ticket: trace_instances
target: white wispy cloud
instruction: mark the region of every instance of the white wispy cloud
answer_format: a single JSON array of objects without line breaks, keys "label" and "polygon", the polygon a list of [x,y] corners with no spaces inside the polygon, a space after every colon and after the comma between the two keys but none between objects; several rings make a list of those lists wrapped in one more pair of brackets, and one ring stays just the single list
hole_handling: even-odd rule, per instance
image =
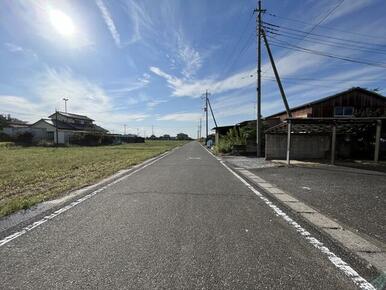
[{"label": "white wispy cloud", "polygon": [[178,59],[182,67],[181,74],[185,77],[183,78],[189,79],[195,75],[197,71],[201,68],[202,64],[202,60],[199,52],[189,45],[183,36],[180,32],[176,34],[177,42],[178,47],[176,53]]},{"label": "white wispy cloud", "polygon": [[113,20],[111,15],[109,11],[102,0],[96,0],[96,3],[101,12],[103,18],[106,24],[117,47],[121,47],[121,38],[119,33]]},{"label": "white wispy cloud", "polygon": [[149,67],[150,71],[159,76],[163,78],[167,81],[168,85],[172,90],[172,95],[178,97],[186,97],[199,98],[206,88],[214,92],[218,93],[230,90],[242,88],[252,85],[255,81],[250,78],[244,78],[254,71],[253,69],[241,72],[225,79],[220,81],[218,81],[212,78],[208,78],[201,80],[187,80],[173,76],[163,71],[157,67]]},{"label": "white wispy cloud", "polygon": [[18,58],[22,57],[23,58],[23,62],[22,62],[26,67],[32,63],[32,62],[36,62],[39,58],[36,52],[28,48],[23,47],[14,43],[7,42],[3,44],[7,50],[8,51],[13,54],[18,54]]},{"label": "white wispy cloud", "polygon": [[148,102],[147,103],[147,107],[151,109],[153,109],[159,105],[165,103],[169,101],[167,100],[159,99],[156,99],[152,100]]},{"label": "white wispy cloud", "polygon": [[[200,97],[204,90],[207,89],[214,93],[218,93],[229,92],[227,91],[242,89],[256,85],[256,81],[255,77],[250,77],[255,75],[256,69],[254,68],[247,68],[240,72],[235,73],[223,79],[217,79],[213,77],[208,77],[204,79],[198,79],[188,80],[174,76],[165,72],[158,67],[149,67],[150,71],[166,80],[169,86],[172,90],[172,95],[179,97],[191,97],[196,98]],[[320,57],[302,54],[297,52],[292,52],[277,61],[279,70],[282,75],[288,75],[310,68],[314,68],[324,62],[326,62],[326,60]],[[271,66],[267,63],[263,65],[262,70],[268,72]]]},{"label": "white wispy cloud", "polygon": [[141,76],[136,79],[132,80],[122,81],[118,81],[111,84],[109,86],[106,90],[110,95],[114,95],[116,97],[128,97],[128,94],[134,91],[136,91],[144,88],[148,86],[150,83],[151,76],[147,73],[143,73]]},{"label": "white wispy cloud", "polygon": [[125,2],[125,9],[126,13],[130,20],[131,24],[131,36],[127,43],[128,44],[132,44],[137,42],[143,39],[143,33],[148,32],[153,33],[153,22],[151,18],[148,14],[143,6],[143,1],[142,3],[138,1],[129,0]]},{"label": "white wispy cloud", "polygon": [[31,122],[36,121],[46,114],[46,112],[42,106],[33,101],[23,97],[17,96],[4,95],[0,95],[0,101],[1,113],[7,113],[12,115],[16,115],[20,118]]},{"label": "white wispy cloud", "polygon": [[20,116],[31,122],[37,121],[40,118],[44,118],[51,114],[55,109],[63,110],[63,97],[69,98],[68,107],[69,112],[84,114],[95,120],[100,125],[110,130],[120,128],[128,122],[133,122],[142,121],[149,117],[149,114],[132,110],[129,105],[117,107],[112,97],[99,85],[88,80],[81,76],[75,74],[71,69],[67,68],[60,69],[46,68],[33,82],[29,90],[31,95],[35,96],[33,100],[29,97],[15,96],[0,96],[0,106],[3,112],[17,113]]},{"label": "white wispy cloud", "polygon": [[24,51],[23,47],[20,46],[13,43],[6,42],[5,44],[4,42],[5,47],[9,50],[7,51],[14,52],[22,52]]},{"label": "white wispy cloud", "polygon": [[187,78],[190,78],[201,68],[202,64],[201,58],[199,53],[191,47],[187,46],[184,46],[179,49],[179,55],[180,59],[184,62],[184,66],[182,70],[182,74]]},{"label": "white wispy cloud", "polygon": [[161,116],[157,118],[157,120],[162,121],[196,121],[203,115],[200,113],[193,113],[191,112],[187,113],[182,112],[178,113],[174,113]]}]

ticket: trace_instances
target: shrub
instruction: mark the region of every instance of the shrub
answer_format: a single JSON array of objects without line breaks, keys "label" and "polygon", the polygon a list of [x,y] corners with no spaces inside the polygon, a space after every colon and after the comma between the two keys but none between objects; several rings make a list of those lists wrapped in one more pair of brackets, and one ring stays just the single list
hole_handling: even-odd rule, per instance
[{"label": "shrub", "polygon": [[54,141],[52,140],[53,141],[49,141],[44,139],[39,141],[38,141],[37,145],[39,146],[46,147],[50,147],[54,145]]},{"label": "shrub", "polygon": [[231,146],[236,145],[245,145],[246,143],[246,138],[242,132],[239,133],[239,132],[236,127],[232,127],[228,132],[225,138],[230,144]]},{"label": "shrub", "polygon": [[229,141],[224,138],[223,138],[219,140],[218,145],[217,143],[214,147],[214,152],[217,153],[229,153],[231,151],[232,147],[232,146],[229,142]]},{"label": "shrub", "polygon": [[8,142],[12,141],[11,135],[10,137],[8,134],[7,134],[3,132],[0,132],[0,142]]},{"label": "shrub", "polygon": [[103,135],[101,139],[101,144],[105,145],[109,145],[114,144],[115,139],[114,136],[108,135]]},{"label": "shrub", "polygon": [[78,133],[71,136],[70,140],[70,144],[73,144],[85,146],[94,146],[101,145],[102,143],[102,136],[101,134],[89,133]]},{"label": "shrub", "polygon": [[13,142],[0,142],[0,148],[9,148],[14,146],[16,144]]},{"label": "shrub", "polygon": [[16,134],[15,140],[14,140],[16,144],[29,145],[31,145],[33,142],[33,134],[29,132],[23,132],[25,133],[21,133],[17,135]]},{"label": "shrub", "polygon": [[243,132],[239,132],[236,127],[230,129],[227,133],[227,135],[223,137],[219,140],[218,144],[215,145],[214,149],[216,153],[227,153],[232,151],[232,147],[235,145],[246,145],[246,134],[243,134]]}]

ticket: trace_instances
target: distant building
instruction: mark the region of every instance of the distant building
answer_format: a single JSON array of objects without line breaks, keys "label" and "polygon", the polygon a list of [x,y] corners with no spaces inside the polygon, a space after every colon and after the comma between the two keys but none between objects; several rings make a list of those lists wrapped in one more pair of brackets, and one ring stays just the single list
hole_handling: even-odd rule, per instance
[{"label": "distant building", "polygon": [[0,131],[8,136],[13,137],[15,137],[20,134],[26,133],[31,131],[27,122],[14,118],[12,118],[9,114],[6,116],[0,115]]},{"label": "distant building", "polygon": [[[94,120],[86,116],[82,115],[75,114],[62,112],[57,112],[50,115],[48,119],[41,119],[29,126],[32,128],[45,129],[46,135],[46,140],[51,140],[60,144],[64,144],[69,142],[69,138],[76,133],[97,133],[104,134],[108,133],[108,130],[94,124]],[[56,138],[58,137],[58,143]]]}]

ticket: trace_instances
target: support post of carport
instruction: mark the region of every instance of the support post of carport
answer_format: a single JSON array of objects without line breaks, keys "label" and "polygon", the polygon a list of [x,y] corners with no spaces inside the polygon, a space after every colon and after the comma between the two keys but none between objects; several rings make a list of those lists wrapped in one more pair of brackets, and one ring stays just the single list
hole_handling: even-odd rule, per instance
[{"label": "support post of carport", "polygon": [[336,148],[336,125],[334,124],[332,128],[332,133],[331,150],[331,163],[332,165],[335,164],[335,160],[336,152],[335,154]]},{"label": "support post of carport", "polygon": [[287,148],[286,157],[287,165],[290,165],[290,157],[291,141],[291,121],[289,120],[287,120],[288,123],[287,128],[288,126],[287,141]]},{"label": "support post of carport", "polygon": [[379,161],[380,142],[381,134],[382,120],[377,120],[376,127],[375,145],[374,157],[374,161],[377,162]]}]

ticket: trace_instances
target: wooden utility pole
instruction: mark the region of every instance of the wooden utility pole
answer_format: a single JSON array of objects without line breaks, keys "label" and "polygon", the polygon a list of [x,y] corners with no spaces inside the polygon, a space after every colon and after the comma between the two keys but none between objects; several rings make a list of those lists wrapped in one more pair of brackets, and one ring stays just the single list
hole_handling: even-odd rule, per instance
[{"label": "wooden utility pole", "polygon": [[332,128],[332,132],[331,147],[331,164],[333,165],[335,164],[336,150],[336,124],[334,124]]},{"label": "wooden utility pole", "polygon": [[59,143],[58,136],[58,112],[56,108],[55,113],[55,118],[56,122],[55,120],[56,135],[56,145],[60,144]]},{"label": "wooden utility pole", "polygon": [[381,136],[382,126],[382,122],[381,120],[377,120],[376,127],[375,148],[374,157],[374,161],[377,162],[379,161],[380,142]]},{"label": "wooden utility pole", "polygon": [[266,47],[271,64],[274,72],[277,83],[279,87],[280,92],[285,106],[288,117],[291,118],[292,116],[287,100],[283,87],[281,82],[280,77],[277,70],[273,57],[268,41],[266,37],[266,34],[263,28],[262,27],[261,31]]},{"label": "wooden utility pole", "polygon": [[202,134],[202,120],[200,117],[199,128],[199,137],[201,140]]},{"label": "wooden utility pole", "polygon": [[261,157],[262,153],[262,138],[261,107],[261,92],[262,94],[261,85],[261,43],[262,13],[266,10],[262,10],[262,4],[260,0],[258,2],[258,9],[255,9],[256,15],[257,37],[257,95],[256,118],[256,133],[257,153],[257,157]]},{"label": "wooden utility pole", "polygon": [[218,125],[216,121],[212,107],[209,99],[207,99],[207,103],[208,101],[209,108],[211,112],[212,117],[216,127],[218,127]]},{"label": "wooden utility pole", "polygon": [[204,93],[202,97],[205,98],[205,105],[204,109],[206,118],[206,135],[205,144],[206,144],[208,137],[208,131],[209,133],[208,128],[208,97],[210,94],[209,95],[208,90],[206,90],[205,95]]},{"label": "wooden utility pole", "polygon": [[206,138],[205,145],[208,140],[208,91],[206,90],[205,96],[206,104],[205,108],[206,116]]}]

